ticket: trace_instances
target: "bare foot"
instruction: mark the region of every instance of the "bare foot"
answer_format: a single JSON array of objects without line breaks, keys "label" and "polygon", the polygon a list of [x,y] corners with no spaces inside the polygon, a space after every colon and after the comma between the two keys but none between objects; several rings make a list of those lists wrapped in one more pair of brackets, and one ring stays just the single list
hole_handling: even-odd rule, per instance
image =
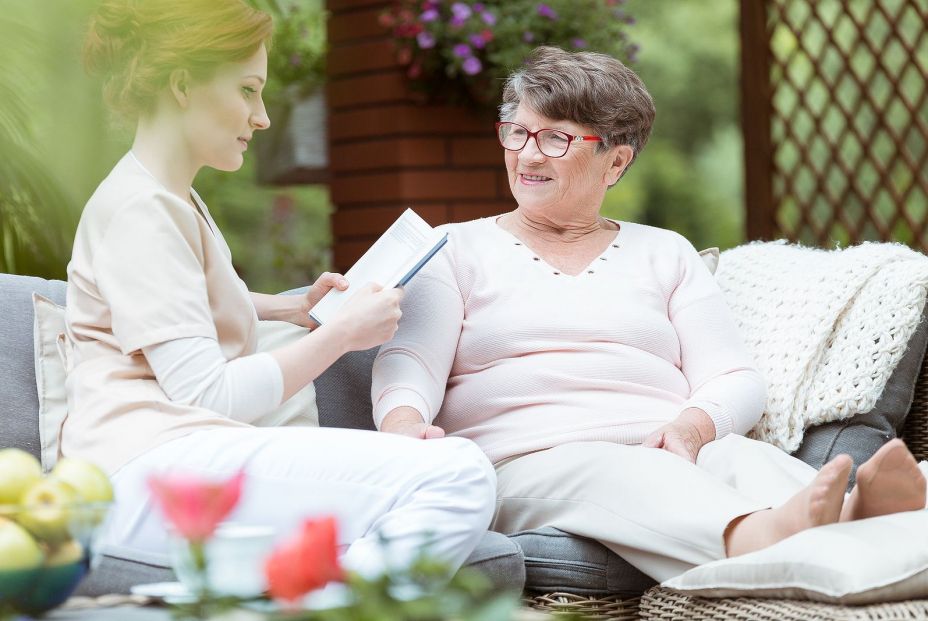
[{"label": "bare foot", "polygon": [[846,487],[852,464],[851,458],[846,455],[839,455],[823,466],[814,480],[780,507],[753,513],[732,522],[725,534],[726,549],[729,557],[736,556],[765,548],[806,529],[836,522],[840,516]]},{"label": "bare foot", "polygon": [[841,521],[866,518],[898,512],[924,509],[926,502],[926,480],[918,467],[915,459],[902,440],[894,439],[883,446],[866,462],[858,467],[856,478],[856,484],[842,510]]}]

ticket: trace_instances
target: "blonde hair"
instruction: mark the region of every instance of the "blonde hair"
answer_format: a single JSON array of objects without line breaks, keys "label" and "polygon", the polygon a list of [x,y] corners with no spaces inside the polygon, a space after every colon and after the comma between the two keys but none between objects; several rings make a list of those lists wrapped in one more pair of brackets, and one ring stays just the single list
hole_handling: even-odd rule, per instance
[{"label": "blonde hair", "polygon": [[152,111],[159,93],[168,85],[170,75],[176,69],[186,69],[194,80],[208,80],[222,64],[247,60],[264,44],[269,47],[273,28],[272,19],[268,14],[250,7],[241,0],[104,0],[91,20],[84,44],[84,64],[89,72],[104,77],[104,96],[111,109],[126,120],[133,120]]}]

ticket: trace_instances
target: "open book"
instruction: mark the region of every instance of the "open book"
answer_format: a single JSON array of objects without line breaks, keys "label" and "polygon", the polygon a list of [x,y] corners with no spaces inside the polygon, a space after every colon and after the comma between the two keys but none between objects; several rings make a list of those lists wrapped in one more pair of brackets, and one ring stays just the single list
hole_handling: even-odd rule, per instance
[{"label": "open book", "polygon": [[320,324],[330,320],[353,294],[370,282],[376,283],[388,288],[405,285],[435,254],[447,241],[447,234],[435,230],[411,209],[407,209],[345,274],[350,286],[344,291],[332,289],[310,310],[310,318]]}]

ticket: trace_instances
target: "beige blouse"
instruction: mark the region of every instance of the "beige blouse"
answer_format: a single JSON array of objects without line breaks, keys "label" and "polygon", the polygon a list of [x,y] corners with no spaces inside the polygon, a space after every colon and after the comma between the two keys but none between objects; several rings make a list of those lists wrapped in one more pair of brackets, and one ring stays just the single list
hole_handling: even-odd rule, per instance
[{"label": "beige blouse", "polygon": [[257,314],[246,286],[233,270],[230,251],[204,204],[193,194],[203,213],[165,189],[130,153],[123,157],[89,200],[81,216],[68,269],[66,327],[69,349],[67,386],[68,414],[62,429],[62,454],[92,460],[111,474],[134,457],[166,441],[211,427],[249,427],[207,409],[172,403],[163,392],[141,351],[143,347],[179,338],[196,336],[216,338],[227,360],[256,352]]}]

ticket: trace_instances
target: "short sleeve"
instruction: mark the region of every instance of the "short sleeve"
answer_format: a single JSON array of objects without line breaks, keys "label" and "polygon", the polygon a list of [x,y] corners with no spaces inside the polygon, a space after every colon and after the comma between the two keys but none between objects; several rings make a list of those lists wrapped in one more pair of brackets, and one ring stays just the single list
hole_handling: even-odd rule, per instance
[{"label": "short sleeve", "polygon": [[149,194],[135,199],[118,210],[109,223],[93,258],[93,271],[97,286],[110,311],[112,331],[125,355],[147,346],[179,338],[200,336],[217,339],[217,331],[211,314],[204,265],[204,232],[192,207],[165,192]]}]

